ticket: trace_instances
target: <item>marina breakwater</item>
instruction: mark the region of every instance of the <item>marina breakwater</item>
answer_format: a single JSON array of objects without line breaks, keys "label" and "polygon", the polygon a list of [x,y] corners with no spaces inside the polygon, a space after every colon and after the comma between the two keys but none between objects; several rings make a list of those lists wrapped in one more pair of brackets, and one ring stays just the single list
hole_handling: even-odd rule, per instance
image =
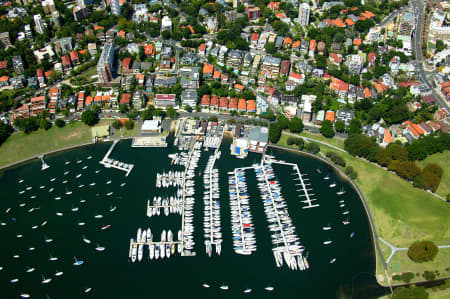
[{"label": "marina breakwater", "polygon": [[[213,163],[218,172],[218,185],[220,192],[221,253],[208,256],[205,246],[204,225],[204,172],[209,159],[215,150],[201,151],[191,188],[194,192],[192,206],[192,251],[196,256],[181,256],[177,254],[168,259],[150,260],[147,252],[141,262],[132,263],[129,257],[130,239],[135,237],[137,228],[149,228],[157,237],[163,230],[175,232],[182,229],[180,215],[172,212],[167,216],[147,216],[148,203],[154,196],[169,197],[178,191],[176,187],[155,188],[156,174],[171,171],[186,171],[185,166],[172,164],[167,154],[180,153],[171,146],[163,150],[152,148],[131,148],[130,141],[118,142],[110,158],[136,165],[127,178],[121,171],[102,167],[100,163],[111,144],[99,144],[45,156],[45,162],[51,167],[42,172],[40,161],[34,160],[0,172],[0,185],[4,199],[0,203],[0,221],[7,224],[0,227],[0,237],[10,245],[0,249],[0,278],[6,298],[16,298],[23,291],[37,298],[80,298],[87,295],[96,298],[140,298],[151,290],[151,295],[172,298],[250,298],[334,298],[342,294],[353,294],[355,298],[368,298],[384,292],[369,275],[356,275],[361,272],[374,273],[375,265],[374,251],[368,219],[357,193],[345,180],[328,165],[317,160],[284,151],[268,150],[277,159],[298,165],[302,177],[306,177],[319,207],[304,209],[293,166],[273,163],[272,167],[286,203],[292,223],[305,249],[304,256],[311,267],[305,271],[294,271],[286,267],[277,267],[273,253],[272,234],[268,225],[256,174],[250,169],[245,172],[253,224],[255,229],[256,250],[250,255],[236,254],[233,247],[228,172],[261,163],[261,155],[251,153],[243,160],[232,157],[229,152],[229,140],[224,139],[220,148],[221,156]],[[42,276],[53,278],[50,283],[44,285]],[[84,264],[75,267],[74,256]],[[341,188],[345,189],[345,194],[335,194]],[[32,273],[26,273],[28,268],[36,268]],[[335,189],[328,186],[333,182],[337,183]],[[57,270],[65,274],[56,277]],[[15,278],[20,280],[16,283],[10,283]],[[252,289],[252,293],[243,293],[248,289]],[[265,290],[269,286],[273,287],[272,291]],[[346,207],[340,207],[342,199]],[[228,290],[220,289],[227,284]],[[323,180],[327,174],[331,179]],[[331,230],[323,230],[330,225]]]}]

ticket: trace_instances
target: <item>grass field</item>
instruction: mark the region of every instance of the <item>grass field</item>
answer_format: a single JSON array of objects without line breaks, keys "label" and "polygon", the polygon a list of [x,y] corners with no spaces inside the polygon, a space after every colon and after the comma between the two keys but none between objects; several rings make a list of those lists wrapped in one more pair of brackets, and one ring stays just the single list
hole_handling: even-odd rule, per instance
[{"label": "grass field", "polygon": [[302,132],[298,134],[298,135],[318,140],[322,142],[324,142],[340,148],[344,149],[344,139],[333,137],[335,138],[327,138],[320,134],[316,134],[306,131],[302,131]]},{"label": "grass field", "polygon": [[[121,132],[123,133],[121,133],[124,138],[133,137],[135,136],[138,124],[138,122],[135,122],[135,125],[133,129],[129,130],[126,129],[122,127]],[[111,125],[114,121],[114,119],[101,119],[97,125],[101,126],[102,125]],[[113,137],[116,138],[120,137],[120,131],[121,130],[117,131],[116,136]]]},{"label": "grass field", "polygon": [[53,127],[47,131],[40,129],[27,135],[22,132],[13,133],[0,147],[0,166],[43,153],[70,146],[89,142],[91,139],[90,128],[82,123],[80,122],[73,122],[62,128]]},{"label": "grass field", "polygon": [[[365,197],[370,209],[378,235],[396,247],[409,247],[413,241],[425,239],[433,241],[439,245],[450,245],[450,219],[449,215],[450,207],[447,203],[422,190],[413,187],[410,183],[391,173],[375,165],[345,153],[339,152],[323,145],[319,145],[323,152],[333,151],[342,156],[358,173],[358,177],[355,181]],[[435,261],[431,263],[417,264],[412,262],[404,255],[397,253],[391,263],[402,271],[421,272],[425,270],[441,270],[449,266],[450,254],[450,249],[442,249]],[[287,136],[283,135],[277,145],[286,146]],[[389,251],[385,250],[385,259],[389,256]],[[383,272],[377,266],[377,273]]]},{"label": "grass field", "polygon": [[441,179],[441,182],[438,189],[437,189],[436,193],[442,196],[446,197],[449,192],[450,194],[450,151],[446,151],[442,153],[437,153],[429,156],[424,160],[419,162],[420,167],[423,168],[426,164],[431,163],[435,163],[439,165],[443,170],[443,175]]}]

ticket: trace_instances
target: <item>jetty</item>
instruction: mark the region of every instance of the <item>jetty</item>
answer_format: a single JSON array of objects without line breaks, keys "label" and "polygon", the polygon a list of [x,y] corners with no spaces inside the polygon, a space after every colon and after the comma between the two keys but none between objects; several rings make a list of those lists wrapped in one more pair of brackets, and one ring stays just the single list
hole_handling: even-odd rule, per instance
[{"label": "jetty", "polygon": [[134,165],[133,164],[129,164],[116,160],[109,158],[109,156],[112,152],[114,148],[119,141],[120,140],[115,140],[103,158],[99,163],[103,165],[107,168],[113,168],[124,171],[126,173],[125,176],[128,176],[134,167]]}]

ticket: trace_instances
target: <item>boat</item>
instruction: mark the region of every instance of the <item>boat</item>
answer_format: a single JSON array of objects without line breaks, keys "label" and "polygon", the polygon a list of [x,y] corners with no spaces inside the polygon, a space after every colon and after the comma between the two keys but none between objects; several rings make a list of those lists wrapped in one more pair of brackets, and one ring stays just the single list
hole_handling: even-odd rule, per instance
[{"label": "boat", "polygon": [[132,251],[132,262],[134,263],[136,261],[137,255],[137,245],[135,244],[133,244]]},{"label": "boat", "polygon": [[57,276],[58,277],[63,275],[63,272],[61,271],[56,270],[55,276]]},{"label": "boat", "polygon": [[355,234],[353,231],[350,235],[350,238],[353,238]]},{"label": "boat", "polygon": [[88,244],[89,244],[92,242],[83,235],[83,241]]},{"label": "boat", "polygon": [[92,156],[88,156],[87,158],[88,160],[92,159]]},{"label": "boat", "polygon": [[123,183],[119,186],[121,187],[125,186],[126,183]]},{"label": "boat", "polygon": [[79,178],[83,175],[81,173],[77,175],[76,178]]},{"label": "boat", "polygon": [[333,228],[329,225],[325,226],[321,228],[326,231],[326,230],[330,230]]},{"label": "boat", "polygon": [[73,264],[74,266],[78,266],[83,264],[85,262],[81,260],[79,261],[74,255],[74,260],[75,260]]},{"label": "boat", "polygon": [[86,288],[84,291],[84,293],[88,293],[93,289],[89,287],[90,288]]},{"label": "boat", "polygon": [[110,208],[110,212],[112,212],[116,210],[118,208],[115,206],[111,206]]},{"label": "boat", "polygon": [[109,180],[105,183],[107,184],[111,184],[111,182],[113,181]]},{"label": "boat", "polygon": [[43,278],[41,282],[43,284],[47,284],[51,282],[53,280],[50,278],[45,278],[43,275]]},{"label": "boat", "polygon": [[345,193],[345,192],[344,188],[341,188],[340,191],[339,191],[335,194],[340,195],[341,195]]},{"label": "boat", "polygon": [[30,251],[34,251],[35,249],[35,247],[29,247],[28,251],[29,250]]},{"label": "boat", "polygon": [[205,288],[209,288],[211,286],[207,284],[205,284],[201,285]]},{"label": "boat", "polygon": [[28,273],[32,273],[31,272],[35,271],[35,268],[29,268],[25,271]]},{"label": "boat", "polygon": [[17,182],[19,183],[23,183],[25,181],[22,179]]},{"label": "boat", "polygon": [[52,257],[54,256],[50,255],[49,261],[55,261],[59,259],[56,257]]},{"label": "boat", "polygon": [[330,260],[330,263],[333,264],[336,260],[336,258],[332,258],[334,259]]},{"label": "boat", "polygon": [[154,258],[155,252],[155,246],[156,245],[153,244],[149,245],[149,258],[152,260]]},{"label": "boat", "polygon": [[332,188],[336,187],[336,183],[334,182],[328,186],[331,188]]},{"label": "boat", "polygon": [[143,246],[141,243],[138,247],[138,261],[141,261],[143,257]]},{"label": "boat", "polygon": [[47,221],[43,221],[43,224],[42,222],[41,226],[45,226],[47,223]]},{"label": "boat", "polygon": [[105,247],[100,246],[97,242],[97,245],[95,249],[98,251],[104,251],[105,249]]},{"label": "boat", "polygon": [[270,286],[263,288],[268,291],[273,291],[274,289],[274,287]]},{"label": "boat", "polygon": [[111,225],[106,225],[101,228],[103,230],[104,230],[108,229]]},{"label": "boat", "polygon": [[350,221],[346,220],[345,221],[344,219],[343,224],[346,225],[350,224]]},{"label": "boat", "polygon": [[53,192],[54,188],[53,187],[49,189],[49,193],[52,192]]},{"label": "boat", "polygon": [[99,219],[103,218],[103,215],[99,214],[97,215],[95,215],[94,218]]},{"label": "boat", "polygon": [[30,298],[31,297],[30,294],[26,293],[21,293],[20,296],[22,298]]},{"label": "boat", "polygon": [[223,285],[219,288],[223,290],[227,290],[230,288],[226,285]]},{"label": "boat", "polygon": [[63,213],[61,212],[56,212],[56,215],[59,216],[63,216]]},{"label": "boat", "polygon": [[321,170],[319,169],[317,169],[317,171],[320,175],[321,174]]},{"label": "boat", "polygon": [[79,227],[80,226],[84,226],[85,224],[85,222],[78,222]]},{"label": "boat", "polygon": [[328,245],[332,243],[332,241],[330,240],[325,241],[323,243],[324,245]]},{"label": "boat", "polygon": [[17,278],[13,278],[15,279],[11,279],[10,282],[11,283],[15,283],[19,281],[19,279]]},{"label": "boat", "polygon": [[110,192],[105,195],[110,196],[113,194],[113,193],[114,192]]},{"label": "boat", "polygon": [[247,293],[251,293],[252,291],[253,290],[249,288],[247,289],[246,289],[242,292]]}]

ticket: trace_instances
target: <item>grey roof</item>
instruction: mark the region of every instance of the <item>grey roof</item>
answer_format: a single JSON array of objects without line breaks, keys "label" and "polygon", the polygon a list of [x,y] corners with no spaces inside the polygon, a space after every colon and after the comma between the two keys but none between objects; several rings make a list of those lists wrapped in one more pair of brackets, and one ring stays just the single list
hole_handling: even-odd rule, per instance
[{"label": "grey roof", "polygon": [[279,65],[281,61],[281,59],[276,57],[269,56],[265,56],[264,61],[263,63],[266,64]]},{"label": "grey roof", "polygon": [[255,141],[268,143],[268,128],[266,127],[255,127],[251,129],[248,136],[249,140],[253,140]]}]

